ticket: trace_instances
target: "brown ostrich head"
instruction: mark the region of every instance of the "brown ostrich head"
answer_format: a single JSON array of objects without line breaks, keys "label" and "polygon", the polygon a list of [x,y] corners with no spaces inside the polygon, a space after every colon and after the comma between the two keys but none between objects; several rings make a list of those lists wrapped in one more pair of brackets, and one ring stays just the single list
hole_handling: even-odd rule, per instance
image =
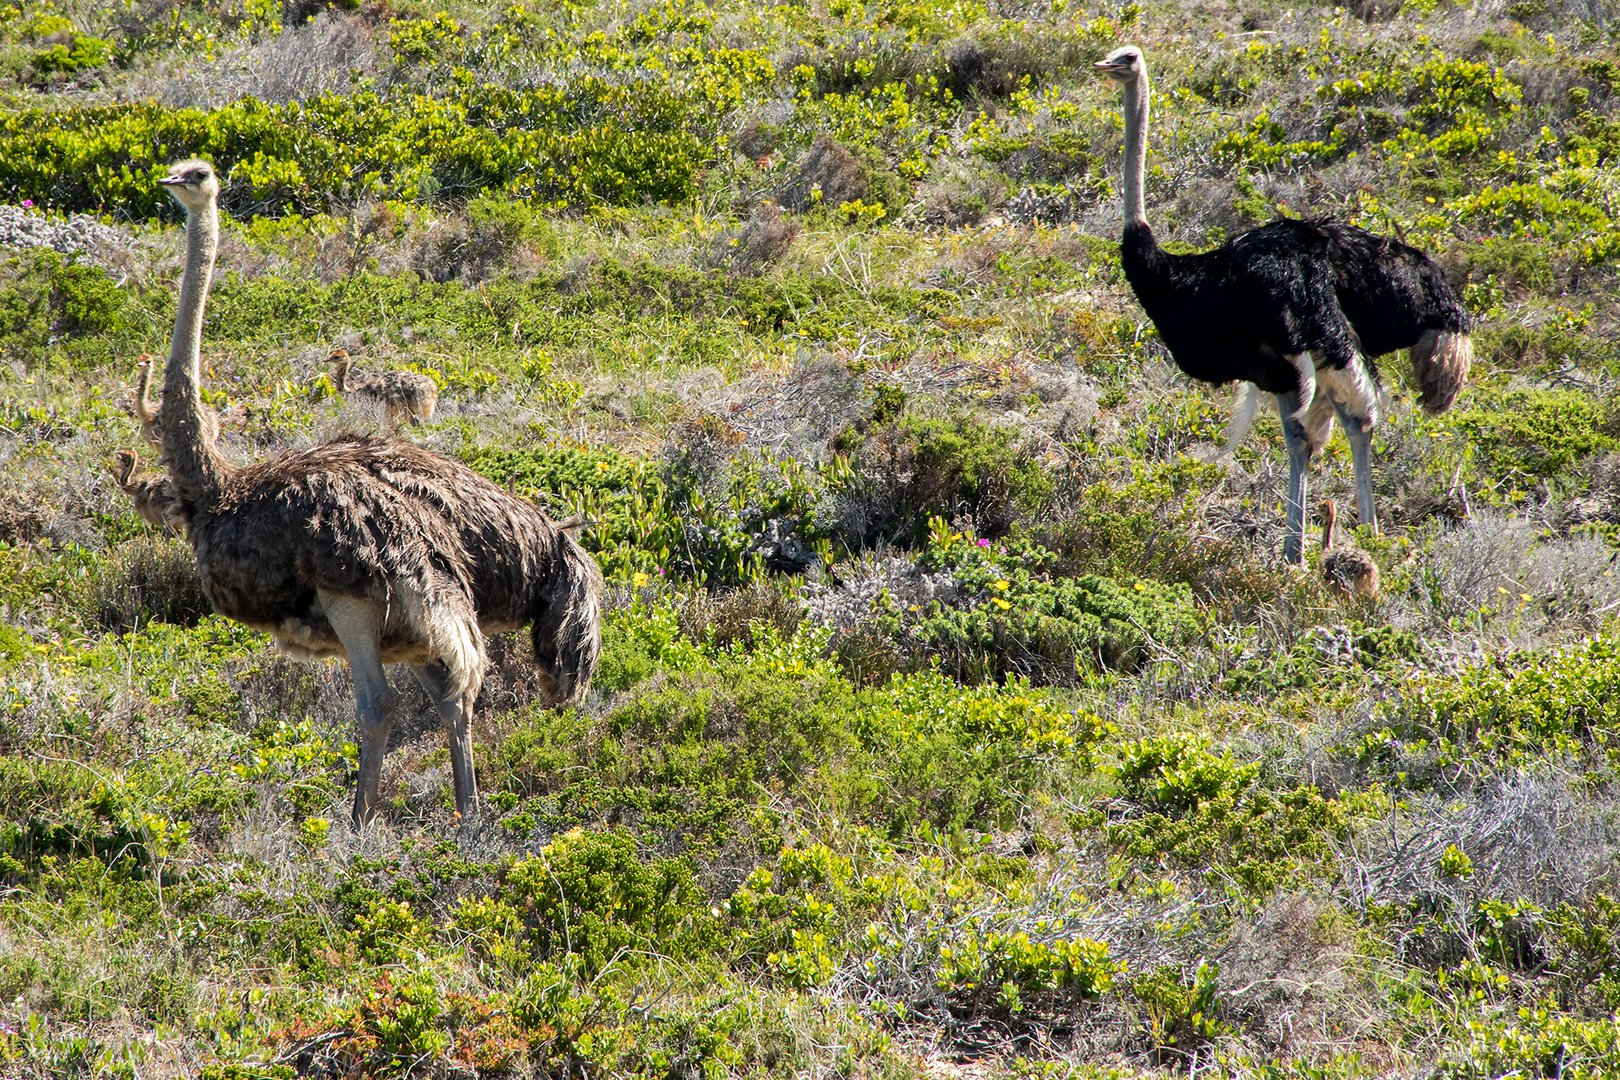
[{"label": "brown ostrich head", "polygon": [[333,367],[333,380],[340,393],[346,389],[347,376],[351,368],[351,359],[347,350],[340,347],[335,347],[330,352],[325,362]]},{"label": "brown ostrich head", "polygon": [[114,455],[114,462],[110,467],[110,471],[116,482],[122,487],[127,487],[131,477],[139,465],[139,458],[137,452],[130,450],[121,450]]},{"label": "brown ostrich head", "polygon": [[1319,505],[1317,512],[1317,519],[1323,529],[1323,547],[1327,548],[1332,546],[1337,513],[1336,502],[1332,499],[1325,499]]}]

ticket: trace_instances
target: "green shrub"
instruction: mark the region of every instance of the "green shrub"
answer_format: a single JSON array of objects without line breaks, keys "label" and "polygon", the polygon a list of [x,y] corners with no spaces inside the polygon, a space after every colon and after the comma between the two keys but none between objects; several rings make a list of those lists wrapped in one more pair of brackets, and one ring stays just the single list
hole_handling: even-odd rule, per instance
[{"label": "green shrub", "polygon": [[568,955],[576,959],[587,978],[620,961],[638,962],[632,955],[653,954],[691,963],[715,944],[717,930],[704,893],[695,882],[690,865],[681,859],[658,859],[646,863],[637,855],[635,842],[626,834],[573,831],[557,839],[533,856],[506,869],[500,896],[523,915],[527,936],[542,959]]},{"label": "green shrub", "polygon": [[1447,1052],[1437,1066],[1436,1076],[1451,1080],[1487,1080],[1512,1075],[1561,1077],[1570,1080],[1597,1080],[1620,1073],[1620,1030],[1611,1017],[1593,1019],[1559,1014],[1541,1003],[1523,1006],[1511,1017],[1477,1020],[1469,1025],[1469,1036],[1464,1044]]},{"label": "green shrub", "polygon": [[1545,914],[1545,935],[1542,943],[1550,966],[1558,975],[1561,997],[1566,1007],[1580,1010],[1588,1014],[1612,1014],[1620,1010],[1620,901],[1604,893],[1596,893],[1581,903],[1565,903]]},{"label": "green shrub", "polygon": [[1619,445],[1615,410],[1588,394],[1571,390],[1513,390],[1494,401],[1476,400],[1456,417],[1456,423],[1467,436],[1485,476],[1494,481],[1518,472],[1528,480],[1554,477],[1592,455],[1612,450]]},{"label": "green shrub", "polygon": [[36,75],[62,74],[69,75],[106,65],[113,59],[115,49],[112,43],[103,39],[79,34],[74,34],[69,42],[51,44],[35,52],[29,62]]},{"label": "green shrub", "polygon": [[652,575],[689,580],[712,587],[760,581],[767,569],[758,544],[768,522],[808,523],[821,483],[818,475],[794,459],[763,454],[743,456],[731,463],[719,458],[695,472],[692,460],[674,453],[661,470],[609,449],[569,449],[511,450],[486,446],[469,454],[468,464],[501,484],[543,496],[559,513],[579,513],[594,523],[582,540],[609,574],[646,584]]},{"label": "green shrub", "polygon": [[[171,109],[149,101],[68,109],[17,109],[0,118],[0,195],[62,210],[114,211],[142,218],[173,213],[154,176],[172,159],[188,155],[211,159],[228,179],[221,203],[234,213],[314,213],[359,196],[423,199],[491,190],[548,204],[674,202],[690,196],[695,174],[713,151],[687,124],[691,107],[664,86],[636,86],[588,75],[570,88],[517,92],[485,83],[453,97],[385,97],[371,91],[270,106],[251,98],[212,110]],[[575,101],[595,102],[594,122],[581,123],[572,108]]]},{"label": "green shrub", "polygon": [[909,417],[873,428],[851,460],[852,473],[836,492],[846,503],[841,538],[856,549],[881,542],[915,544],[927,537],[929,519],[971,520],[978,534],[992,538],[1005,534],[1020,514],[1035,512],[1049,493],[1051,484],[1046,471],[1019,445],[1017,433],[962,414],[947,419]]},{"label": "green shrub", "polygon": [[850,722],[860,753],[820,778],[862,819],[898,838],[922,827],[941,830],[1006,828],[1041,801],[1036,793],[1043,785],[1058,784],[1070,769],[1082,771],[1089,766],[1094,746],[1113,729],[1091,713],[1062,711],[1042,693],[1014,680],[1006,686],[961,686],[936,671],[893,677],[883,685],[861,691]]},{"label": "green shrub", "polygon": [[1146,1035],[1156,1057],[1163,1062],[1190,1062],[1202,1050],[1224,1035],[1232,1034],[1235,1030],[1222,1016],[1224,1009],[1219,990],[1219,965],[1202,958],[1190,978],[1177,967],[1165,966],[1133,978],[1130,983],[1131,994],[1142,1011]]},{"label": "green shrub", "polygon": [[[1560,653],[1535,652],[1505,655],[1497,660],[1465,669],[1457,677],[1417,682],[1386,714],[1387,726],[1364,737],[1358,751],[1364,761],[1378,761],[1390,756],[1397,744],[1424,751],[1438,773],[1483,773],[1506,767],[1517,767],[1549,757],[1598,755],[1612,765],[1616,759],[1615,734],[1620,728],[1620,648],[1611,637],[1598,637],[1576,649]],[[1412,773],[1408,782],[1423,783],[1431,773]]]},{"label": "green shrub", "polygon": [[1113,815],[1091,810],[1075,815],[1071,825],[1078,831],[1102,825],[1110,841],[1136,858],[1153,859],[1167,855],[1187,865],[1209,867],[1215,875],[1240,881],[1249,892],[1262,896],[1292,881],[1308,880],[1334,871],[1333,839],[1342,835],[1365,798],[1358,796],[1327,797],[1313,785],[1291,783],[1274,787],[1261,782],[1262,768],[1258,763],[1240,763],[1227,751],[1216,752],[1195,738],[1157,735],[1122,745],[1115,771],[1122,792],[1138,809]]},{"label": "green shrub", "polygon": [[136,332],[141,316],[133,293],[121,287],[113,275],[102,268],[50,250],[36,249],[10,256],[0,262],[0,342],[9,351],[34,360],[50,352],[69,339],[75,343],[70,357],[74,368],[90,367],[87,361],[101,360],[112,353],[113,344]]},{"label": "green shrub", "polygon": [[1050,552],[1026,541],[1009,540],[1003,544],[963,537],[935,518],[930,544],[917,563],[922,570],[949,572],[958,589],[954,601],[934,601],[923,611],[902,610],[891,598],[882,598],[877,625],[917,659],[936,659],[946,671],[965,683],[1020,675],[1045,683],[1072,683],[1084,673],[1106,667],[1135,669],[1148,659],[1153,646],[1173,647],[1188,640],[1201,624],[1188,587],[1144,580],[1125,583],[1093,574],[1069,579],[1051,573],[1055,559]]},{"label": "green shrub", "polygon": [[993,931],[982,934],[971,934],[942,949],[937,985],[962,1005],[1005,1014],[1017,1014],[1029,1009],[1071,1011],[1075,1004],[1096,999],[1109,992],[1116,975],[1125,968],[1122,962],[1110,960],[1107,944],[1086,938],[1062,938],[1034,941],[1026,931],[1007,933]]}]

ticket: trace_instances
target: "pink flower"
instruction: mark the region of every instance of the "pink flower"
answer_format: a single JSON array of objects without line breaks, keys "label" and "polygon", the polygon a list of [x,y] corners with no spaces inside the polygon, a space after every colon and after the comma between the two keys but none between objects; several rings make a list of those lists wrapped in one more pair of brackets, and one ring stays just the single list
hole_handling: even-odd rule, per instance
[{"label": "pink flower", "polygon": [[991,545],[991,542],[986,538],[979,538],[977,541],[977,546],[984,549],[988,549]]},{"label": "pink flower", "polygon": [[26,199],[22,201],[21,206],[25,209],[30,209],[33,207],[33,203],[31,199]]}]

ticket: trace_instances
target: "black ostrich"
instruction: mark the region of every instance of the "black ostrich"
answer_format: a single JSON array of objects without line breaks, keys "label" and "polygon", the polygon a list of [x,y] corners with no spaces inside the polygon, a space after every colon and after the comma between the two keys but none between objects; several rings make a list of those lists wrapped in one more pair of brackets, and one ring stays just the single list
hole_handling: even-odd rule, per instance
[{"label": "black ostrich", "polygon": [[[1123,87],[1125,128],[1123,268],[1129,283],[1179,367],[1191,377],[1216,384],[1242,380],[1276,396],[1289,454],[1288,532],[1284,560],[1302,564],[1307,464],[1325,442],[1337,413],[1352,449],[1360,522],[1377,528],[1371,476],[1370,430],[1378,421],[1381,394],[1371,357],[1409,347],[1422,407],[1435,414],[1449,408],[1465,380],[1472,356],[1469,317],[1440,268],[1417,249],[1346,224],[1281,219],[1248,231],[1214,251],[1174,256],[1161,250],[1145,217],[1143,190],[1150,86],[1140,47],[1125,45],[1094,66]],[[1253,391],[1236,419],[1229,445],[1236,445],[1253,416]]]}]

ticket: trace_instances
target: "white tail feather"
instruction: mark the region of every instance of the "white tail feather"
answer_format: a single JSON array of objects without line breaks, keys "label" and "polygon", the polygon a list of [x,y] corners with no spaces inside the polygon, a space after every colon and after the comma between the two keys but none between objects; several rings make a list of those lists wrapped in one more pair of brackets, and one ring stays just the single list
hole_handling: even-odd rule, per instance
[{"label": "white tail feather", "polygon": [[1298,393],[1299,404],[1290,419],[1303,422],[1315,398],[1317,387],[1317,372],[1313,352],[1308,351],[1286,357],[1298,373]]},{"label": "white tail feather", "polygon": [[1258,410],[1261,391],[1255,383],[1244,383],[1242,395],[1229,426],[1226,439],[1223,445],[1205,457],[1206,461],[1214,462],[1232,455],[1248,435]]}]

